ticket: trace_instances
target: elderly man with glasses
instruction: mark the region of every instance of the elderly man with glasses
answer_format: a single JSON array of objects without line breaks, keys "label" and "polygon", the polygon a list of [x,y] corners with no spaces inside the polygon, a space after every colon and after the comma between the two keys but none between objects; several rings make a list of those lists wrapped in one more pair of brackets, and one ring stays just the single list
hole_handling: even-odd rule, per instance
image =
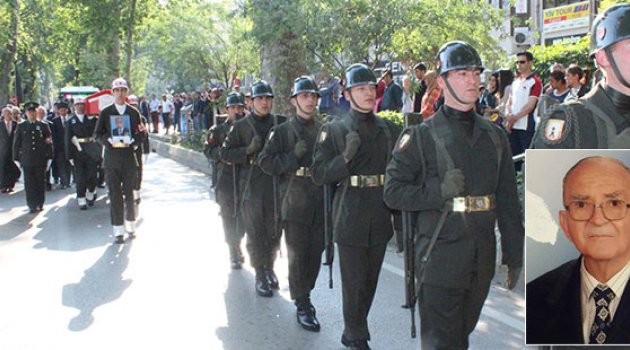
[{"label": "elderly man with glasses", "polygon": [[626,288],[630,273],[630,218],[627,214],[630,198],[630,169],[617,159],[605,157],[588,157],[579,161],[568,171],[563,180],[563,202],[565,210],[559,212],[560,225],[566,236],[581,254],[578,258],[562,265],[527,284],[526,302],[527,308],[526,344],[630,344],[630,289]]}]

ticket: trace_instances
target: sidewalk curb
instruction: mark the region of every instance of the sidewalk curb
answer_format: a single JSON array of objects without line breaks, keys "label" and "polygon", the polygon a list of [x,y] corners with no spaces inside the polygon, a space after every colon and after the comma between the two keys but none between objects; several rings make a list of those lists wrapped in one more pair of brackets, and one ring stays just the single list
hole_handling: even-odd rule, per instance
[{"label": "sidewalk curb", "polygon": [[152,152],[155,152],[161,156],[168,158],[210,176],[212,175],[212,167],[211,165],[203,153],[178,146],[161,140],[151,134],[150,139],[150,147]]}]

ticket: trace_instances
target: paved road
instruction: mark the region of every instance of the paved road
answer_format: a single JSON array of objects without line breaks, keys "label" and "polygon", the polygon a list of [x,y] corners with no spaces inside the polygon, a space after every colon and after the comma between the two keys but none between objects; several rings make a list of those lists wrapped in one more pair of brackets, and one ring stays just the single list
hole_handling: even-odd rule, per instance
[{"label": "paved road", "polygon": [[[152,153],[146,168],[137,240],[121,246],[113,245],[106,196],[101,196],[94,207],[85,212],[78,211],[72,190],[59,190],[48,193],[44,211],[36,215],[28,214],[21,186],[12,195],[0,195],[0,349],[225,349],[234,350],[257,349],[343,349],[339,341],[342,328],[341,295],[338,269],[334,271],[335,289],[329,290],[327,284],[327,270],[323,269],[312,297],[322,324],[322,332],[315,334],[302,331],[295,322],[294,307],[289,297],[286,258],[278,260],[277,271],[282,286],[277,296],[269,299],[257,297],[253,290],[254,278],[251,268],[230,271],[217,206],[212,199],[208,177]],[[419,349],[419,341],[409,338],[409,312],[399,307],[403,301],[402,257],[388,251],[370,318],[373,349]],[[513,293],[494,285],[471,343],[471,349],[523,349],[524,302],[522,292]]]}]

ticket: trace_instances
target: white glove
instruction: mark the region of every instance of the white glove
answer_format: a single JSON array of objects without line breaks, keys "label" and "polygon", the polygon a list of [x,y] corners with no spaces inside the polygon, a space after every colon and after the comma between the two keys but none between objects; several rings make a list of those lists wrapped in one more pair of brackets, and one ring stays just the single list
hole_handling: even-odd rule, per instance
[{"label": "white glove", "polygon": [[112,145],[113,147],[114,143],[113,140],[111,137],[106,140],[111,144],[109,145]]},{"label": "white glove", "polygon": [[20,164],[19,161],[15,160],[14,162],[17,167],[20,168]]},{"label": "white glove", "polygon": [[71,139],[72,144],[76,147],[79,152],[83,151],[82,150],[82,148],[77,137],[75,136],[74,135]]},{"label": "white glove", "polygon": [[74,160],[72,159],[70,159],[69,162],[71,165],[72,166],[74,167],[75,163],[74,165]]},{"label": "white glove", "polygon": [[50,170],[51,165],[52,163],[52,159],[48,159],[47,162],[46,171]]}]

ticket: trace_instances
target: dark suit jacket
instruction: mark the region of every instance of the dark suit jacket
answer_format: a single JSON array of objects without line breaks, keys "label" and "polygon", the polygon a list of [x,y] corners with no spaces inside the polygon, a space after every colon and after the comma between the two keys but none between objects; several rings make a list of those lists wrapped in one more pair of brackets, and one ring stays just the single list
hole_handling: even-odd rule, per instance
[{"label": "dark suit jacket", "polygon": [[[580,258],[568,262],[528,283],[526,289],[526,344],[583,344],[580,293]],[[627,286],[621,299],[613,320],[611,328],[607,334],[606,344],[630,344],[630,286]]]},{"label": "dark suit jacket", "polygon": [[51,129],[53,141],[54,151],[55,157],[60,156],[65,156],[65,128],[70,117],[70,115],[66,115],[66,124],[65,126],[61,119],[61,116],[56,116],[52,121]]},{"label": "dark suit jacket", "polygon": [[130,136],[130,133],[128,129],[127,128],[123,128],[121,133],[118,128],[114,129],[113,128],[112,134],[113,132],[113,136]]},{"label": "dark suit jacket", "polygon": [[11,121],[11,133],[8,133],[4,119],[0,119],[0,163],[7,159],[12,160],[12,144],[14,135],[17,128],[17,124],[15,121]]}]

